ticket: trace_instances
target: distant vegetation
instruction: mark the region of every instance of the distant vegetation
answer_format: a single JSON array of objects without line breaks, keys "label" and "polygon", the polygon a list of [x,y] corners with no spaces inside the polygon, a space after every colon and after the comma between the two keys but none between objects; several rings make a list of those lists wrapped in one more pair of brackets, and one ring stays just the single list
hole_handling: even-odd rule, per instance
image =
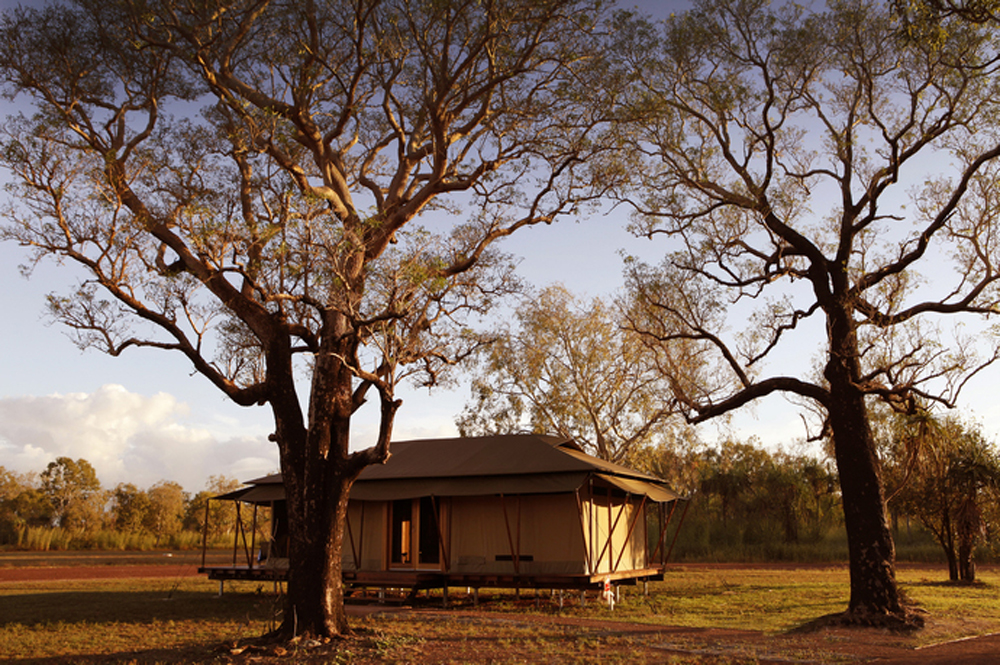
[{"label": "distant vegetation", "polygon": [[[0,547],[30,550],[100,549],[105,550],[193,549],[201,546],[204,536],[212,546],[230,545],[236,522],[235,506],[230,502],[208,502],[209,498],[239,488],[239,481],[221,476],[211,476],[204,489],[192,495],[175,482],[161,481],[144,490],[130,483],[120,483],[111,490],[102,487],[91,464],[87,460],[59,457],[39,473],[15,473],[0,466]],[[206,504],[208,504],[208,527],[206,531]]]},{"label": "distant vegetation", "polygon": [[[668,444],[635,448],[623,462],[660,476],[690,500],[686,511],[680,506],[671,524],[683,523],[671,553],[671,561],[847,561],[848,551],[836,471],[829,459],[762,448],[756,441],[725,441],[715,445],[682,445],[674,439]],[[79,549],[119,550],[186,549],[199,548],[206,533],[210,546],[231,546],[237,518],[232,502],[210,502],[207,533],[204,527],[208,498],[240,487],[239,481],[221,476],[211,476],[203,490],[192,495],[175,482],[161,481],[144,490],[125,482],[111,489],[102,488],[90,463],[61,456],[40,473],[18,474],[0,467],[0,547],[40,551]],[[995,446],[974,426],[954,418],[879,416],[877,431],[887,489],[888,511],[900,560],[948,564],[952,579],[975,580],[975,562],[1000,562],[1000,470]],[[671,528],[667,547],[675,539]]]},{"label": "distant vegetation", "polygon": [[[830,460],[765,449],[753,442],[726,441],[714,446],[648,448],[634,453],[632,463],[664,478],[692,499],[670,559],[674,561],[847,561],[848,555],[837,474]],[[938,418],[927,414],[918,418],[879,413],[875,418],[883,474],[887,488],[887,512],[894,535],[898,560],[947,563],[952,580],[975,581],[975,562],[1000,561],[1000,464],[995,443],[986,440],[977,427],[953,417]]]}]

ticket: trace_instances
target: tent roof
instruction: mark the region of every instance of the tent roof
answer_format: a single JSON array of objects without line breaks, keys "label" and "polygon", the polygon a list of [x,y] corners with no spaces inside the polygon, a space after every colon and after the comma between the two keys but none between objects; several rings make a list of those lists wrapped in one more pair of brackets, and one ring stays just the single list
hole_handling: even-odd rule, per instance
[{"label": "tent roof", "polygon": [[[647,496],[654,501],[669,501],[679,498],[661,479],[588,455],[572,440],[564,437],[536,435],[503,435],[471,438],[430,439],[395,442],[390,446],[391,455],[385,464],[369,466],[361,474],[352,489],[351,498],[363,500],[391,500],[431,495],[440,496],[462,496],[504,494],[549,493],[575,491],[589,476],[626,492]],[[217,498],[250,502],[267,502],[283,496],[280,473],[249,481],[250,487]]]}]

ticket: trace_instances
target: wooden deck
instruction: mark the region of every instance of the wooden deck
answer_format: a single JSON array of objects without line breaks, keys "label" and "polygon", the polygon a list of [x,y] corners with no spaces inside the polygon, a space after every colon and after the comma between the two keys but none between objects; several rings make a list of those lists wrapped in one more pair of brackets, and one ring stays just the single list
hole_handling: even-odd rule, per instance
[{"label": "wooden deck", "polygon": [[199,566],[198,573],[207,574],[209,579],[222,581],[231,580],[266,581],[285,581],[287,577],[287,570],[258,566],[251,568],[247,566],[232,565],[228,566]]},{"label": "wooden deck", "polygon": [[[406,588],[414,590],[433,589],[452,587],[527,589],[533,588],[582,590],[587,589],[600,589],[606,581],[618,585],[633,585],[639,582],[658,581],[663,579],[663,568],[646,569],[589,575],[562,575],[556,574],[526,575],[482,573],[472,574],[448,573],[430,570],[354,571],[344,571],[343,576],[344,585],[353,588]],[[208,575],[209,579],[218,580],[283,581],[287,579],[287,570],[277,568],[238,566],[204,566],[199,568],[199,572]]]}]

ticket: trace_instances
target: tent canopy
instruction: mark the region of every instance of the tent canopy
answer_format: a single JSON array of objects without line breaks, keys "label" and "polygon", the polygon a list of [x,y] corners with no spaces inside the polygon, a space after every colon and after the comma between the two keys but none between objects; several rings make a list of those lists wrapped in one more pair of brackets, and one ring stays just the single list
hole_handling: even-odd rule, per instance
[{"label": "tent canopy", "polygon": [[[391,500],[431,496],[457,496],[533,494],[572,492],[592,478],[596,483],[659,502],[667,502],[681,498],[660,479],[586,454],[569,438],[538,435],[506,435],[469,438],[430,439],[395,442],[390,447],[391,455],[385,464],[366,467],[352,488],[351,498],[358,500]],[[285,497],[280,473],[248,481],[250,486],[215,498],[265,504]]]}]

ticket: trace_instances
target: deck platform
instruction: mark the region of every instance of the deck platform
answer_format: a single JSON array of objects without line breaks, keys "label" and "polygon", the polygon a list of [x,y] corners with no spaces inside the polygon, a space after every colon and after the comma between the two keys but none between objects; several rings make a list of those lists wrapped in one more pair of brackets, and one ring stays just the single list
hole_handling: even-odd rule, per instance
[{"label": "deck platform", "polygon": [[[663,579],[664,573],[662,567],[615,573],[605,573],[589,575],[559,574],[522,575],[487,573],[448,573],[430,570],[366,571],[344,571],[343,576],[344,585],[353,588],[406,588],[414,590],[437,589],[450,587],[529,589],[535,588],[584,590],[600,588],[607,582],[617,585],[634,585],[640,582],[659,581]],[[213,580],[283,581],[287,580],[287,570],[273,567],[236,566],[202,566],[199,571]]]}]

